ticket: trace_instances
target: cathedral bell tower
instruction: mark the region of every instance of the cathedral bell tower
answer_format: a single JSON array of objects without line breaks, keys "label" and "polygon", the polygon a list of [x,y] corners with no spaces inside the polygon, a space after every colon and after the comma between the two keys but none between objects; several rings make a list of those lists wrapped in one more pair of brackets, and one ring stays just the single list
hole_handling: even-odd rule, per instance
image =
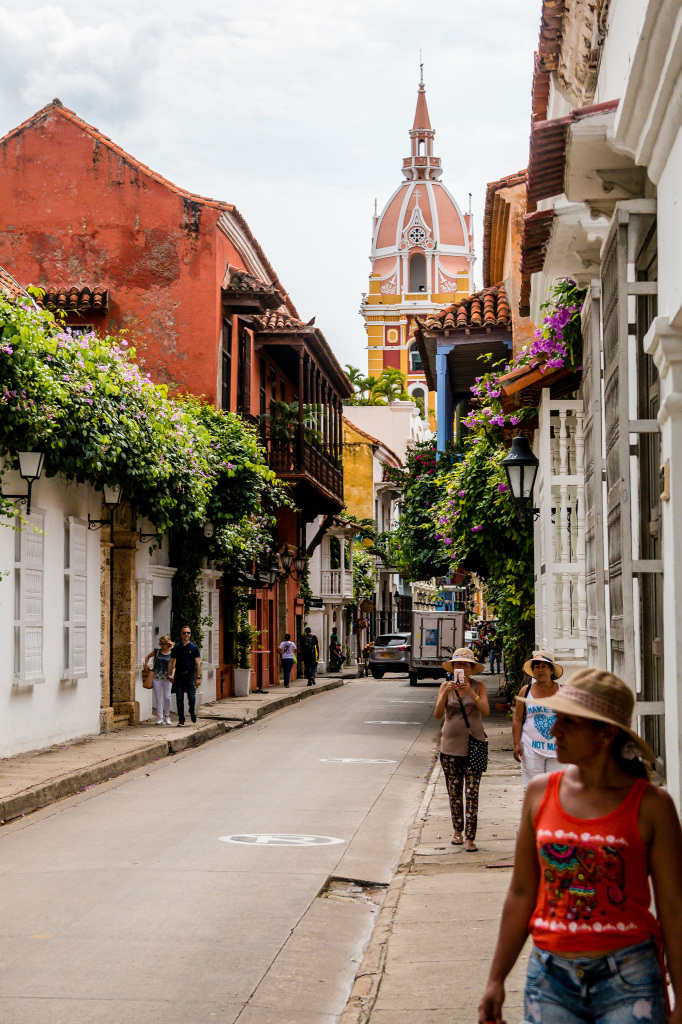
[{"label": "cathedral bell tower", "polygon": [[409,133],[411,154],[402,161],[403,179],[380,214],[374,214],[369,292],[364,294],[360,311],[364,319],[368,338],[368,372],[378,377],[384,368],[396,367],[406,375],[410,394],[416,399],[421,398],[426,410],[435,407],[435,393],[427,394],[427,385],[413,337],[415,316],[422,317],[471,295],[474,258],[472,210],[463,215],[456,202],[441,181],[442,171],[440,158],[434,155],[435,132],[431,126],[423,77],[419,83],[414,121]]}]

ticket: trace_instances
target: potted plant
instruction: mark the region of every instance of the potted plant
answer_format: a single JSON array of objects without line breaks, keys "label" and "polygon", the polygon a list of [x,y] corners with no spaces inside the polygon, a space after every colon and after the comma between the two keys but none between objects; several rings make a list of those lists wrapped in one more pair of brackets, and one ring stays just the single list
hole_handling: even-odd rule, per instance
[{"label": "potted plant", "polygon": [[234,668],[235,696],[241,697],[247,696],[250,691],[251,653],[255,644],[263,631],[255,628],[251,625],[247,611],[243,610],[240,614],[235,632],[235,664]]}]

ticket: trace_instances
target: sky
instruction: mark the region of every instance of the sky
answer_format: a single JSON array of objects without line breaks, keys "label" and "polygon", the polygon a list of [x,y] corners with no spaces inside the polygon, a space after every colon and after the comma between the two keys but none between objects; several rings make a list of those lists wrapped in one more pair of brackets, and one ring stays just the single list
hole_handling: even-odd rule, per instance
[{"label": "sky", "polygon": [[242,212],[305,322],[313,316],[341,361],[367,369],[366,336],[358,309],[368,281],[374,198],[381,209],[402,179],[401,160],[409,154],[409,131],[414,117],[421,51],[436,154],[442,158],[443,180],[464,211],[471,192],[475,219],[476,285],[481,286],[482,217],[486,183],[527,166],[531,78],[540,20],[540,0],[207,0],[76,0],[60,3],[0,2],[0,137],[55,98],[162,175],[189,191],[232,203]]}]

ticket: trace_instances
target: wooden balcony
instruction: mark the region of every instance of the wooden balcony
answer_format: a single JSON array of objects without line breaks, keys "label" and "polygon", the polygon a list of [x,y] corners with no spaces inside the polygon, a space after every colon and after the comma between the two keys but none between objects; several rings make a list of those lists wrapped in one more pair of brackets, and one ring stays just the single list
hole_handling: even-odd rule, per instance
[{"label": "wooden balcony", "polygon": [[343,472],[339,463],[325,453],[320,445],[298,438],[285,439],[266,437],[265,442],[267,448],[269,465],[281,479],[291,483],[294,487],[296,501],[302,509],[319,514],[339,511],[343,506]]}]

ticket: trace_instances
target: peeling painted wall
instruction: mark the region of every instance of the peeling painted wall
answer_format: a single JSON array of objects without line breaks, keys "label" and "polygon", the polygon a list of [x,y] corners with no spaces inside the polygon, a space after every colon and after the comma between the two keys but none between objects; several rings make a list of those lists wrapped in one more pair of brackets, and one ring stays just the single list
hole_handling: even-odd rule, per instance
[{"label": "peeling painted wall", "polygon": [[226,261],[243,268],[239,255],[216,226],[221,211],[188,198],[145,174],[142,170],[51,108],[42,116],[0,144],[0,261],[22,285],[100,286],[109,290],[109,310],[105,316],[88,314],[82,319],[70,313],[68,323],[93,323],[98,333],[126,330],[155,380],[216,400],[221,319],[220,286]]}]

